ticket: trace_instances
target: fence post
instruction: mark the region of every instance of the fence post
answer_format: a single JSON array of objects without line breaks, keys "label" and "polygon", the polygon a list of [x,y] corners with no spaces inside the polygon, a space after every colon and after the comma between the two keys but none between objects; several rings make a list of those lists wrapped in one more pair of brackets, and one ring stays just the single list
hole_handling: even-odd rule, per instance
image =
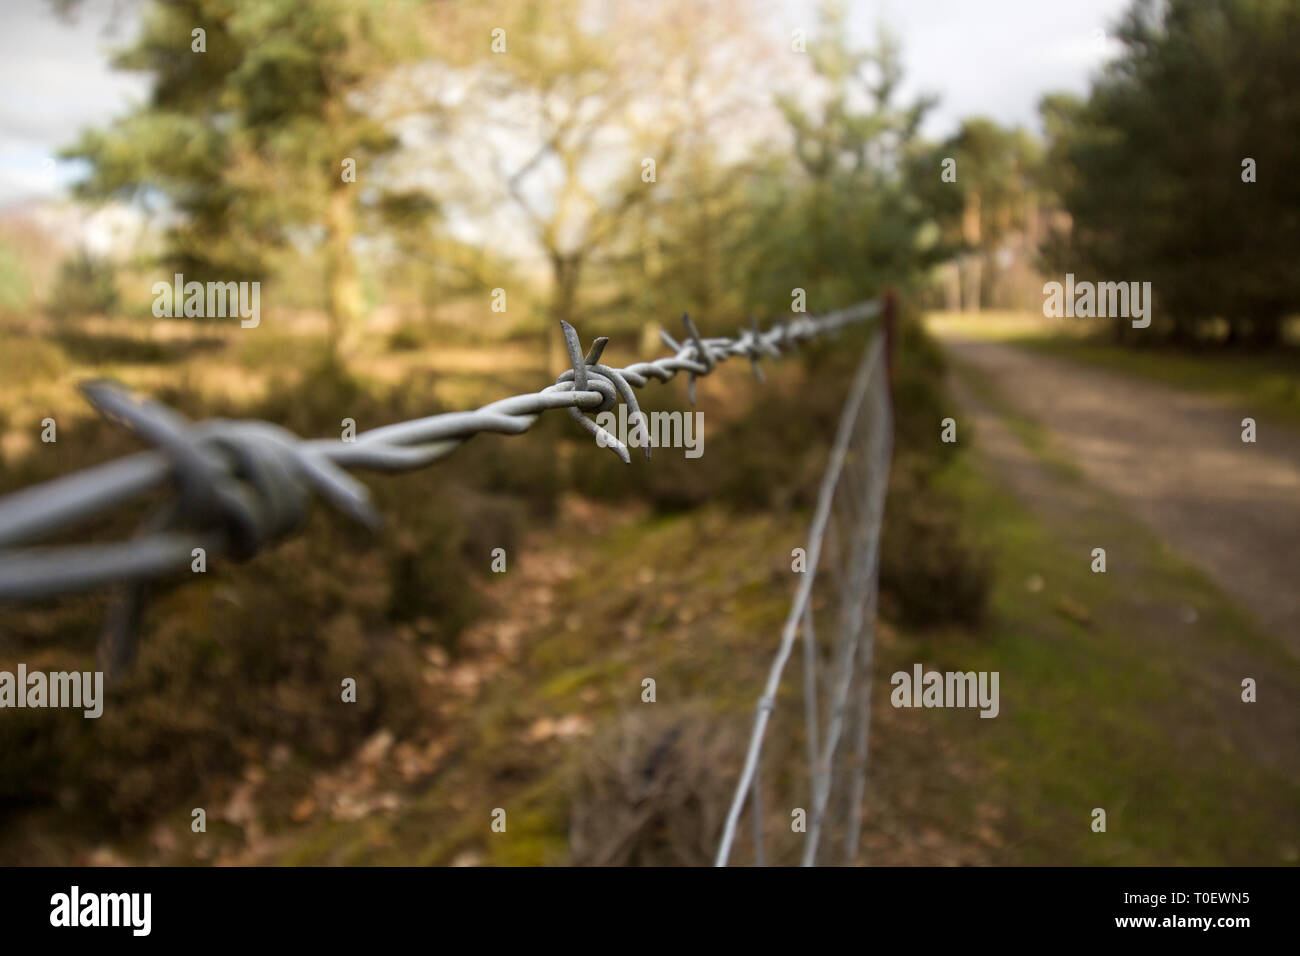
[{"label": "fence post", "polygon": [[898,346],[898,331],[897,326],[898,298],[896,290],[891,287],[885,290],[883,294],[882,321],[884,341],[886,372],[891,420],[895,409],[895,375],[896,353]]}]

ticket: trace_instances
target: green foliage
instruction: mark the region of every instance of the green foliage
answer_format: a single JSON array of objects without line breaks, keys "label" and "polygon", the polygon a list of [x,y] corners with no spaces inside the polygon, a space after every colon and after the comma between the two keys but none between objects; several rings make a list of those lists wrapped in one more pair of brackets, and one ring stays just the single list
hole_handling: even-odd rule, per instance
[{"label": "green foliage", "polygon": [[755,234],[760,252],[750,258],[743,283],[755,308],[773,309],[773,303],[789,303],[792,287],[807,289],[810,309],[822,309],[876,295],[886,285],[907,285],[930,260],[925,229],[930,217],[909,180],[909,159],[918,147],[917,130],[933,101],[923,98],[904,105],[897,102],[902,73],[900,51],[895,41],[882,31],[873,47],[861,51],[850,47],[844,11],[831,8],[823,20],[823,34],[809,49],[821,94],[819,105],[810,108],[791,95],[777,99],[793,138],[796,173],[793,183],[768,183],[761,190]]},{"label": "green foliage", "polygon": [[29,279],[21,263],[7,246],[0,244],[0,313],[16,312],[26,307],[30,302],[32,293]]},{"label": "green foliage", "polygon": [[[120,363],[165,365],[183,360],[188,356],[220,348],[222,341],[217,338],[207,337],[170,341],[161,341],[146,335],[134,334],[129,328],[118,335],[88,333],[72,325],[57,329],[50,338],[69,358],[91,365],[109,365]],[[102,311],[94,308],[78,308],[69,312]]]},{"label": "green foliage", "polygon": [[911,626],[928,626],[953,622],[968,625],[976,624],[983,618],[994,574],[990,554],[972,540],[964,526],[960,503],[926,485],[923,476],[905,460],[896,466],[885,515],[880,568],[883,613]]},{"label": "green foliage", "polygon": [[[352,240],[368,228],[380,230],[390,213],[407,223],[432,213],[430,206],[394,198],[391,182],[377,174],[398,144],[383,122],[386,112],[375,99],[380,78],[416,49],[407,28],[415,5],[374,0],[325,0],[305,5],[285,0],[182,0],[148,5],[141,37],[118,58],[121,67],[150,73],[154,80],[150,100],[104,130],[90,130],[63,155],[88,161],[92,171],[77,191],[88,199],[124,198],[176,213],[166,233],[165,265],[195,280],[256,280],[293,261],[296,249],[317,250],[325,260],[330,312],[344,331],[363,308]],[[206,30],[206,52],[190,52],[190,34],[197,24]],[[355,161],[356,181],[343,180],[343,160]]]},{"label": "green foliage", "polygon": [[86,250],[80,249],[66,257],[60,264],[49,295],[48,309],[54,316],[63,317],[92,313],[111,314],[116,310],[119,300],[114,266],[106,259],[93,255]]},{"label": "green foliage", "polygon": [[[1049,167],[1056,170],[1056,187],[1073,219],[1073,231],[1048,247],[1045,262],[1055,270],[1098,279],[1151,281],[1156,302],[1155,322],[1179,337],[1193,336],[1213,317],[1228,319],[1231,338],[1274,342],[1281,320],[1300,298],[1300,273],[1295,268],[1300,221],[1300,183],[1292,172],[1300,160],[1300,81],[1300,7],[1289,0],[1136,0],[1115,32],[1124,49],[1093,88],[1086,103],[1060,96],[1045,98],[1041,108],[1051,140]],[[1248,157],[1257,163],[1257,182],[1243,182],[1243,161]]]},{"label": "green foliage", "polygon": [[791,311],[793,288],[807,291],[807,310],[815,312],[873,296],[887,285],[908,286],[934,258],[932,216],[914,182],[919,125],[933,103],[926,98],[900,103],[901,61],[898,45],[883,33],[871,47],[859,50],[850,42],[844,10],[825,10],[819,35],[809,40],[807,57],[813,75],[794,92],[777,96],[776,105],[794,149],[763,147],[741,162],[724,162],[716,145],[705,136],[683,147],[674,160],[676,174],[655,186],[659,200],[641,216],[627,259],[633,269],[634,299],[646,314],[662,316],[688,311],[707,325],[713,316],[754,313],[765,320]]},{"label": "green foliage", "polygon": [[[1042,177],[1040,144],[1023,128],[1004,128],[985,116],[965,119],[956,134],[930,149],[917,152],[912,181],[939,222],[947,249],[977,248],[990,258],[1009,231],[1024,229],[1034,208],[1033,200]],[[952,181],[943,178],[945,159],[954,160]]]}]

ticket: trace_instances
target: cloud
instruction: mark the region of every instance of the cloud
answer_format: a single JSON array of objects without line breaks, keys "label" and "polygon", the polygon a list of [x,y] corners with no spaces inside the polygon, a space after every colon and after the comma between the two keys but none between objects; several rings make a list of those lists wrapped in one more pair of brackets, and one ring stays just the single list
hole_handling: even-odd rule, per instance
[{"label": "cloud", "polygon": [[52,194],[68,181],[68,165],[59,163],[52,184],[45,163],[60,149],[76,139],[83,126],[104,124],[147,96],[147,77],[111,70],[111,53],[135,30],[135,5],[99,0],[86,0],[72,22],[55,17],[48,0],[5,0],[5,29],[0,34],[0,87],[7,91],[0,103],[0,204]]},{"label": "cloud", "polygon": [[[1090,75],[1118,50],[1113,41],[1098,45],[1095,31],[1108,29],[1130,0],[977,0],[862,0],[851,5],[851,23],[856,41],[868,41],[881,22],[901,39],[904,64],[904,94],[938,93],[941,101],[923,128],[926,135],[937,138],[953,133],[962,118],[975,114],[989,116],[1004,124],[1022,124],[1037,130],[1037,104],[1043,93],[1059,90],[1086,93]],[[815,20],[813,0],[798,0],[796,7],[809,7],[808,22]]]}]

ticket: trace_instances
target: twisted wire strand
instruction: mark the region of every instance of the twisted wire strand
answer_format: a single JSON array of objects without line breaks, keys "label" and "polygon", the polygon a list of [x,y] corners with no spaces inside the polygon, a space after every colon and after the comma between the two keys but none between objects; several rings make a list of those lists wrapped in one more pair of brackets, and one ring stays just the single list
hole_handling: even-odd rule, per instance
[{"label": "twisted wire strand", "polygon": [[[203,548],[207,557],[226,555],[242,561],[299,528],[312,498],[318,496],[347,516],[373,529],[381,524],[366,487],[346,470],[397,472],[423,468],[451,454],[461,444],[478,433],[522,434],[546,411],[561,408],[626,463],[631,461],[627,447],[588,416],[626,403],[631,423],[645,420],[634,393],[652,379],[665,382],[685,371],[692,404],[695,381],[731,357],[747,357],[760,380],[759,357],[780,357],[784,349],[881,315],[882,300],[871,300],[818,317],[799,317],[760,332],[754,323],[735,337],[703,337],[685,314],[686,340],[680,343],[664,330],[659,334],[674,354],[617,369],[599,362],[608,338],[597,338],[584,356],[575,329],[561,323],[573,366],[540,391],[507,397],[472,410],[439,414],[383,426],[358,434],[352,443],[336,439],[302,439],[280,426],[261,421],[213,419],[192,423],[170,408],[107,381],[85,383],[80,390],[102,416],[129,429],[154,448],[0,497],[0,601],[40,599],[121,583],[137,585],[189,569],[194,548]],[[175,486],[176,498],[146,520],[134,538],[105,544],[15,548],[63,531],[141,497],[168,482]],[[142,602],[144,591],[136,590],[132,601]]]}]

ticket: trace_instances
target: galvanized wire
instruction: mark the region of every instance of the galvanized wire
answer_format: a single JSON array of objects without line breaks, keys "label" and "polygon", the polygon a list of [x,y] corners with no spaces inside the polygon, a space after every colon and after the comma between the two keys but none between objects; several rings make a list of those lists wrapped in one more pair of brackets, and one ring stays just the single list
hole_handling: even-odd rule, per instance
[{"label": "galvanized wire", "polygon": [[[867,348],[845,401],[810,527],[804,570],[787,616],[777,650],[758,704],[744,763],[726,819],[715,862],[724,867],[730,858],[739,820],[748,802],[753,816],[761,817],[760,769],[765,738],[795,641],[802,635],[804,717],[811,810],[801,855],[804,866],[817,864],[833,795],[840,797],[846,863],[856,861],[867,766],[879,543],[892,447],[892,402],[885,373],[886,335],[882,329]],[[836,597],[837,622],[828,675],[823,673],[813,601],[819,586]],[[852,737],[853,752],[846,761],[839,753],[846,722]],[[830,690],[824,730],[819,686]],[[756,842],[755,863],[762,865],[765,855]],[[761,833],[761,822],[755,819],[755,834]]]},{"label": "galvanized wire", "polygon": [[[194,548],[203,548],[207,558],[228,555],[243,560],[299,528],[311,498],[317,495],[351,518],[373,529],[381,524],[366,487],[345,471],[354,468],[396,473],[429,466],[478,433],[519,434],[528,430],[542,412],[561,408],[625,462],[631,461],[627,447],[588,416],[626,403],[632,424],[643,421],[634,390],[687,372],[692,403],[695,381],[732,357],[748,357],[760,379],[759,358],[782,356],[782,350],[880,315],[881,301],[872,300],[818,317],[797,317],[760,332],[754,324],[734,337],[703,337],[685,314],[686,339],[680,343],[666,332],[659,333],[674,354],[617,369],[599,362],[608,339],[598,337],[584,357],[574,328],[561,322],[573,366],[539,392],[511,396],[472,410],[434,415],[375,428],[348,441],[333,439],[304,440],[276,425],[262,421],[213,419],[194,423],[159,402],[143,398],[112,382],[97,381],[82,385],[82,393],[104,417],[127,428],[154,448],[0,497],[0,601],[47,598],[113,584],[142,584],[190,569]],[[144,523],[136,537],[114,543],[18,548],[130,503],[169,483],[177,494]]]}]

